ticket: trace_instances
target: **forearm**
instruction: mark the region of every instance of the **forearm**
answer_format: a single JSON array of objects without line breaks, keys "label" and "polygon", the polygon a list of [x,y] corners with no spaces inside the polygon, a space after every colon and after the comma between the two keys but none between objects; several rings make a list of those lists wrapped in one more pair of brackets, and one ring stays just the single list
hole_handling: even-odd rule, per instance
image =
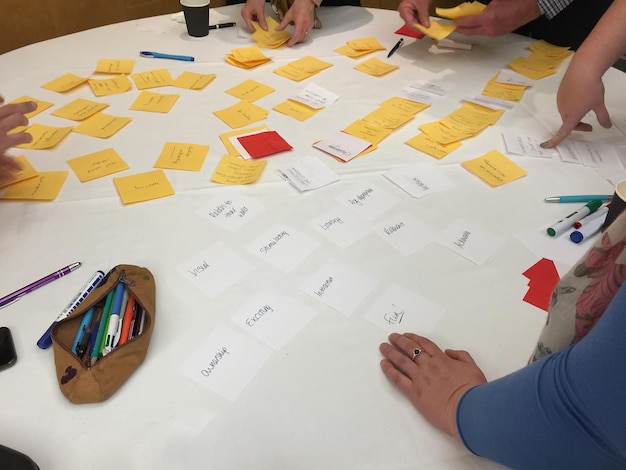
[{"label": "forearm", "polygon": [[589,73],[596,77],[601,77],[606,71],[626,50],[626,0],[615,0],[611,6],[603,16],[573,57],[569,68],[579,73]]}]

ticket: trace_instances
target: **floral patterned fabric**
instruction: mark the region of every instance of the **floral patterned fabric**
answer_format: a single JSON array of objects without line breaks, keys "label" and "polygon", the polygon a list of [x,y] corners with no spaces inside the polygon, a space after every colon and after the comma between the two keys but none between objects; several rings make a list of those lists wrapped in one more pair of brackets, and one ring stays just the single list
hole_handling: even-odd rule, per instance
[{"label": "floral patterned fabric", "polygon": [[626,212],[624,212],[602,234],[577,265],[572,268],[560,281],[554,289],[546,324],[543,329],[532,357],[531,362],[564,349],[580,341],[593,327],[604,312],[626,277]]}]

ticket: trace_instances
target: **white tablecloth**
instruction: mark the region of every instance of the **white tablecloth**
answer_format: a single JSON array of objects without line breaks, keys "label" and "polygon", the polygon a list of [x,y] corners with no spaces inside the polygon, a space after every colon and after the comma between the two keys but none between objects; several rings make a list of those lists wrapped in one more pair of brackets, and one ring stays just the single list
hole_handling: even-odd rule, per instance
[{"label": "white tablecloth", "polygon": [[[173,77],[186,70],[218,75],[202,92],[170,88],[152,91],[181,94],[173,109],[167,114],[128,111],[138,91],[102,98],[108,114],[133,117],[132,123],[107,141],[73,133],[52,151],[19,150],[39,171],[70,170],[64,189],[54,202],[0,202],[0,295],[5,295],[75,260],[84,264],[77,272],[35,291],[0,312],[0,323],[13,329],[19,359],[15,366],[0,373],[0,443],[29,454],[42,469],[167,468],[256,469],[356,469],[495,468],[429,425],[380,372],[378,345],[389,334],[363,317],[386,288],[394,284],[407,288],[446,308],[431,336],[444,348],[469,349],[491,380],[524,366],[546,317],[545,312],[522,301],[528,281],[521,273],[541,257],[525,245],[520,234],[566,216],[564,205],[543,203],[545,196],[582,193],[611,193],[613,186],[591,168],[550,159],[507,155],[529,173],[523,178],[494,190],[458,164],[493,149],[506,153],[501,133],[508,129],[547,138],[559,125],[554,96],[566,64],[554,75],[538,82],[497,123],[439,162],[405,145],[423,123],[437,120],[459,107],[463,98],[480,92],[487,81],[514,58],[528,54],[529,39],[513,35],[492,39],[478,39],[472,50],[439,55],[428,52],[431,41],[410,39],[390,60],[382,50],[373,55],[401,68],[379,79],[353,69],[362,59],[351,59],[333,52],[348,40],[374,36],[389,50],[400,37],[393,33],[403,24],[396,11],[344,7],[319,9],[324,29],[312,31],[310,42],[265,52],[273,61],[251,70],[237,69],[223,60],[230,49],[254,44],[234,28],[212,31],[206,39],[190,40],[182,26],[166,32],[156,32],[153,19],[116,24],[36,44],[0,56],[0,91],[7,101],[26,95],[54,103],[54,107],[31,121],[56,126],[69,125],[49,112],[77,98],[95,99],[87,87],[59,95],[40,86],[67,72],[89,77],[100,58],[136,59],[135,72],[167,67]],[[52,350],[41,351],[34,343],[92,272],[121,263],[147,266],[157,282],[157,320],[147,360],[107,402],[93,405],[71,405],[58,390]],[[440,232],[462,216],[506,239],[504,246],[480,266],[435,243],[405,257],[373,233],[343,250],[323,236],[308,223],[337,203],[336,197],[358,182],[368,182],[389,191],[399,202],[385,214],[410,211]],[[307,305],[316,312],[314,318],[263,365],[235,401],[228,400],[182,373],[180,367],[209,335],[223,327],[248,335],[230,319],[249,298],[272,289]],[[225,150],[218,136],[231,129],[212,113],[237,101],[223,91],[247,79],[257,80],[277,90],[255,103],[270,111],[265,124],[285,138],[295,150],[270,158],[259,181],[246,187],[222,187],[209,179]],[[165,171],[177,194],[170,197],[124,207],[110,177],[82,184],[65,162],[69,159],[113,147],[131,167],[119,176],[150,171],[165,142],[190,142],[211,145],[201,172]],[[334,134],[417,80],[438,80],[451,91],[382,142],[375,152],[344,165],[312,148],[311,143]],[[352,315],[344,315],[301,291],[306,278],[331,259],[349,265],[379,282]],[[218,242],[235,251],[252,266],[250,274],[212,299],[178,272],[179,265]],[[320,246],[288,273],[265,262],[246,249],[259,235],[281,222],[318,241]],[[451,190],[414,200],[380,175],[386,170],[411,162],[435,162],[455,184]],[[200,217],[196,211],[212,198],[242,195],[257,199],[266,209],[234,233]],[[307,155],[316,156],[341,176],[339,182],[315,191],[300,194],[274,172],[279,165]],[[270,109],[303,89],[309,81],[340,95],[338,101],[303,123]],[[274,69],[309,54],[334,65],[305,82],[295,83],[273,73]],[[624,110],[623,75],[613,70],[607,74],[607,101],[610,110]],[[196,56],[194,63],[139,58],[140,49]],[[624,145],[624,136],[615,128],[575,138]],[[232,20],[242,24],[239,5],[211,10],[212,23]]]}]

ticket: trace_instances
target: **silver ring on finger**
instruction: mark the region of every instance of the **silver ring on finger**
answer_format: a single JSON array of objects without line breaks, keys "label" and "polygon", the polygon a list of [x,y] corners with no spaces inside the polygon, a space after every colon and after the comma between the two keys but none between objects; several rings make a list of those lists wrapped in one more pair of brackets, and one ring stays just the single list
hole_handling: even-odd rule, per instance
[{"label": "silver ring on finger", "polygon": [[419,356],[423,353],[423,349],[422,349],[417,348],[413,350],[412,359],[413,361]]}]

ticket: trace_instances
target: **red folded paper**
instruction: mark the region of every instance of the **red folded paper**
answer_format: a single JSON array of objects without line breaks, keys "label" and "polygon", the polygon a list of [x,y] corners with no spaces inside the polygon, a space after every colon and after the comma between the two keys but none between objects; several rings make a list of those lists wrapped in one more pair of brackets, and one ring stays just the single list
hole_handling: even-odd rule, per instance
[{"label": "red folded paper", "polygon": [[293,149],[276,131],[267,131],[236,138],[252,158],[259,158],[271,155]]},{"label": "red folded paper", "polygon": [[543,258],[526,270],[523,275],[529,279],[528,284],[529,288],[523,299],[525,301],[543,310],[548,311],[551,303],[552,293],[560,279],[558,272],[552,260]]}]

